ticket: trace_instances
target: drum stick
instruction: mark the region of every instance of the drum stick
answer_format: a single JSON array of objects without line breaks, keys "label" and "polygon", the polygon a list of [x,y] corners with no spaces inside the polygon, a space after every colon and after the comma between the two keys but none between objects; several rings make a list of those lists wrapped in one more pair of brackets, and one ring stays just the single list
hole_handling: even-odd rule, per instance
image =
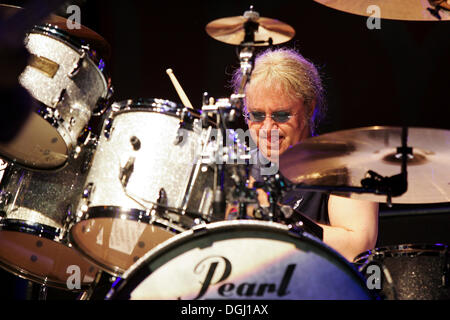
[{"label": "drum stick", "polygon": [[176,78],[174,74],[172,69],[167,69],[166,72],[169,76],[181,100],[184,106],[194,110],[194,109],[187,96]]}]

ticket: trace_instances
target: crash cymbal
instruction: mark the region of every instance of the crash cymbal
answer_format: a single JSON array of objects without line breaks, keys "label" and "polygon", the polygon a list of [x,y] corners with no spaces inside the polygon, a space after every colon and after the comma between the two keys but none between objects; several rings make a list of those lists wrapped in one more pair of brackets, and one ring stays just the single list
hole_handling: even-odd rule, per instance
[{"label": "crash cymbal", "polygon": [[[400,20],[417,21],[446,21],[450,20],[450,12],[435,6],[436,4],[442,1],[430,0],[387,0],[350,0],[313,0],[319,3],[334,9],[353,14],[365,16],[372,16],[372,11],[367,12],[370,6],[375,5],[379,7],[380,9],[381,18],[386,19]],[[450,7],[449,3],[445,1],[440,6]],[[431,12],[437,12],[434,16]],[[440,16],[440,20],[436,15]]]},{"label": "crash cymbal", "polygon": [[[402,128],[392,127],[369,127],[330,133],[307,139],[288,150],[280,156],[280,172],[293,183],[309,186],[339,186],[362,187],[361,181],[366,177],[366,173],[370,170],[375,172],[384,177],[391,177],[401,173],[402,157],[398,157],[397,148],[402,146]],[[392,198],[392,203],[403,204],[418,204],[450,202],[450,131],[424,128],[408,128],[408,147],[413,147],[413,157],[408,160],[407,170],[408,176],[408,190],[401,196]],[[331,192],[338,195],[351,198],[379,202],[387,202],[386,196],[369,193],[351,193]]]},{"label": "crash cymbal", "polygon": [[[109,59],[111,54],[111,48],[108,42],[104,38],[94,31],[86,27],[81,25],[79,29],[70,29],[68,26],[68,20],[62,17],[52,14],[42,21],[42,24],[50,24],[57,27],[70,35],[78,38],[83,40],[90,45],[91,48],[97,51],[100,56],[105,59]],[[23,8],[15,6],[0,4],[0,19],[4,20],[9,18],[13,16],[23,9]]]},{"label": "crash cymbal", "polygon": [[[244,16],[236,16],[234,17],[223,18],[210,22],[206,27],[206,31],[212,38],[225,43],[233,45],[239,45],[244,41],[245,35],[244,25],[248,20],[248,18]],[[278,20],[264,17],[259,17],[259,18],[252,20],[260,25],[255,34],[255,42],[260,42],[268,41],[270,37],[273,41],[273,45],[284,43],[290,41],[295,35],[295,30],[290,26]],[[261,43],[256,46],[265,46],[269,43]]]}]

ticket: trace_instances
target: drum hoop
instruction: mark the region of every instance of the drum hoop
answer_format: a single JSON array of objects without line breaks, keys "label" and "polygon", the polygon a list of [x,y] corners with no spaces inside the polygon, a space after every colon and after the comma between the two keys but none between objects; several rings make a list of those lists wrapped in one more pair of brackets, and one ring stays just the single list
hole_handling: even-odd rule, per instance
[{"label": "drum hoop", "polygon": [[124,209],[120,207],[116,206],[97,206],[95,207],[89,207],[87,212],[81,219],[81,221],[86,221],[91,219],[102,218],[106,218],[121,219],[125,220],[138,222],[143,223],[171,228],[173,228],[168,231],[175,232],[184,232],[174,228],[180,225],[176,223],[165,223],[169,220],[159,217],[153,217],[144,210],[136,209]]},{"label": "drum hoop", "polygon": [[[182,105],[169,100],[158,98],[139,98],[137,99],[131,99],[114,102],[112,105],[111,119],[121,114],[133,111],[153,112],[167,115],[175,117],[180,119],[184,111],[186,116],[190,121],[190,123],[185,123],[187,129],[192,130],[192,124],[195,119],[201,119],[201,114],[196,111],[190,110]],[[210,125],[214,125],[211,119],[207,119]]]},{"label": "drum hoop", "polygon": [[92,285],[90,284],[86,284],[80,283],[80,289],[75,289],[71,290],[67,288],[67,284],[65,283],[46,279],[36,275],[28,271],[23,269],[16,266],[12,267],[12,266],[0,260],[0,267],[6,271],[12,273],[13,275],[25,280],[31,281],[42,285],[54,288],[63,290],[69,292],[73,292],[75,293],[85,291]]},{"label": "drum hoop", "polygon": [[4,218],[0,220],[0,231],[16,232],[23,233],[30,235],[35,236],[56,242],[60,244],[66,245],[66,240],[64,240],[64,233],[65,231],[61,228],[57,228],[35,222],[30,222],[26,220]]},{"label": "drum hoop", "polygon": [[[106,297],[107,300],[114,299],[120,289],[125,288],[128,284],[128,279],[134,275],[141,275],[142,270],[141,267],[145,262],[150,260],[154,261],[173,249],[177,248],[181,245],[185,244],[187,239],[197,239],[205,236],[213,232],[230,230],[235,231],[237,226],[243,225],[248,230],[257,230],[255,231],[269,230],[289,236],[295,239],[300,239],[305,240],[314,246],[324,250],[328,254],[333,255],[336,259],[335,261],[341,265],[347,266],[347,271],[352,275],[354,279],[359,281],[362,287],[365,287],[365,281],[363,277],[352,264],[347,261],[343,256],[314,236],[304,231],[292,230],[288,226],[273,222],[253,220],[236,220],[228,221],[216,222],[197,226],[181,234],[175,236],[158,245],[149,251],[135,263],[119,278],[115,282]],[[145,277],[150,275],[156,270],[150,270],[146,267],[145,272]],[[369,291],[366,293],[374,299],[378,298],[373,293]]]},{"label": "drum hoop", "polygon": [[360,262],[364,260],[371,260],[388,257],[394,257],[409,256],[421,254],[434,255],[444,252],[444,253],[448,252],[448,246],[444,244],[430,244],[424,243],[422,244],[407,244],[399,245],[387,246],[376,248],[372,250],[364,252],[355,258],[355,262]]},{"label": "drum hoop", "polygon": [[28,34],[33,34],[31,33],[47,36],[68,46],[79,53],[83,49],[88,53],[88,57],[91,62],[95,67],[96,70],[100,73],[106,89],[103,98],[106,98],[108,94],[108,91],[111,87],[109,72],[105,61],[100,57],[96,57],[93,53],[91,48],[87,49],[83,47],[90,44],[85,41],[75,37],[55,26],[51,24],[45,24],[41,25],[35,25]]},{"label": "drum hoop", "polygon": [[[37,223],[30,223],[24,220],[10,219],[0,219],[0,231],[18,232],[36,236],[55,242],[62,245],[67,246],[67,241],[61,239],[60,235],[61,233],[61,229],[52,227]],[[81,288],[78,290],[69,290],[66,285],[66,283],[45,279],[31,272],[16,266],[12,266],[4,261],[0,260],[0,267],[20,278],[38,283],[42,285],[74,292],[84,291],[89,288],[90,284],[81,284]]]}]

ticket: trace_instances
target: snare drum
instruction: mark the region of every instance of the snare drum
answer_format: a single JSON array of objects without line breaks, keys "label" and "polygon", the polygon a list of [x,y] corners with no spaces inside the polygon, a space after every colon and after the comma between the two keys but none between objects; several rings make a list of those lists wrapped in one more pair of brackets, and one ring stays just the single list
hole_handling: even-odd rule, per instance
[{"label": "snare drum", "polygon": [[102,109],[112,93],[109,81],[104,72],[104,61],[95,59],[89,48],[78,39],[51,25],[35,26],[26,38],[26,46],[32,55],[29,64],[19,78],[20,82],[40,104],[40,108],[30,116],[20,133],[10,142],[6,144],[0,144],[0,153],[4,158],[30,169],[39,170],[51,170],[60,168],[66,164],[72,152],[77,145],[77,140],[84,131],[90,119],[94,112]]},{"label": "snare drum", "polygon": [[89,160],[92,155],[93,149],[88,145],[82,151],[77,158],[70,158],[64,169],[47,173],[30,171],[12,164],[7,167],[0,185],[0,266],[20,277],[52,287],[67,290],[85,290],[94,280],[98,270],[69,245],[67,237],[68,225],[81,195],[84,186]]},{"label": "snare drum", "polygon": [[372,286],[374,291],[379,292],[380,296],[387,300],[450,300],[450,257],[448,246],[443,244],[406,244],[379,248],[360,254],[355,260],[355,265],[359,266],[360,272],[369,278],[376,276],[375,272],[379,272],[378,284],[371,279],[368,279]]},{"label": "snare drum", "polygon": [[113,286],[106,299],[159,300],[170,300],[174,299],[191,300],[213,299],[218,300],[260,300],[322,300],[333,299],[369,300],[376,298],[367,289],[361,275],[341,256],[316,238],[299,230],[291,230],[285,225],[272,222],[237,220],[233,221],[213,223],[197,227],[174,237],[150,251],[127,271]]},{"label": "snare drum", "polygon": [[104,126],[86,183],[86,188],[79,206],[79,218],[70,229],[71,243],[90,260],[104,270],[114,275],[120,275],[148,251],[160,243],[198,224],[207,221],[211,209],[213,197],[213,182],[211,169],[197,165],[201,159],[203,129],[199,117],[173,102],[157,99],[141,99],[114,103]]}]

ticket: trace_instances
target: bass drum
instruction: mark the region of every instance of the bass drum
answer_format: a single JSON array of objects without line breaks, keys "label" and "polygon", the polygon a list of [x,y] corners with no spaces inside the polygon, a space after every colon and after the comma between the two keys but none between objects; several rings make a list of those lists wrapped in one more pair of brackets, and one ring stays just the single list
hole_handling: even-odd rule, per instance
[{"label": "bass drum", "polygon": [[150,251],[127,271],[113,286],[107,296],[108,300],[169,300],[173,299],[192,300],[214,299],[315,300],[338,299],[367,300],[376,298],[366,289],[363,277],[344,258],[311,235],[300,230],[292,231],[285,225],[272,222],[237,220],[235,221],[219,222],[197,227],[174,237]]},{"label": "bass drum", "polygon": [[450,254],[447,245],[441,244],[406,244],[379,248],[360,254],[355,260],[355,265],[359,266],[360,272],[367,276],[373,275],[374,265],[380,272],[381,280],[377,289],[374,285],[374,289],[384,300],[450,300]]}]

